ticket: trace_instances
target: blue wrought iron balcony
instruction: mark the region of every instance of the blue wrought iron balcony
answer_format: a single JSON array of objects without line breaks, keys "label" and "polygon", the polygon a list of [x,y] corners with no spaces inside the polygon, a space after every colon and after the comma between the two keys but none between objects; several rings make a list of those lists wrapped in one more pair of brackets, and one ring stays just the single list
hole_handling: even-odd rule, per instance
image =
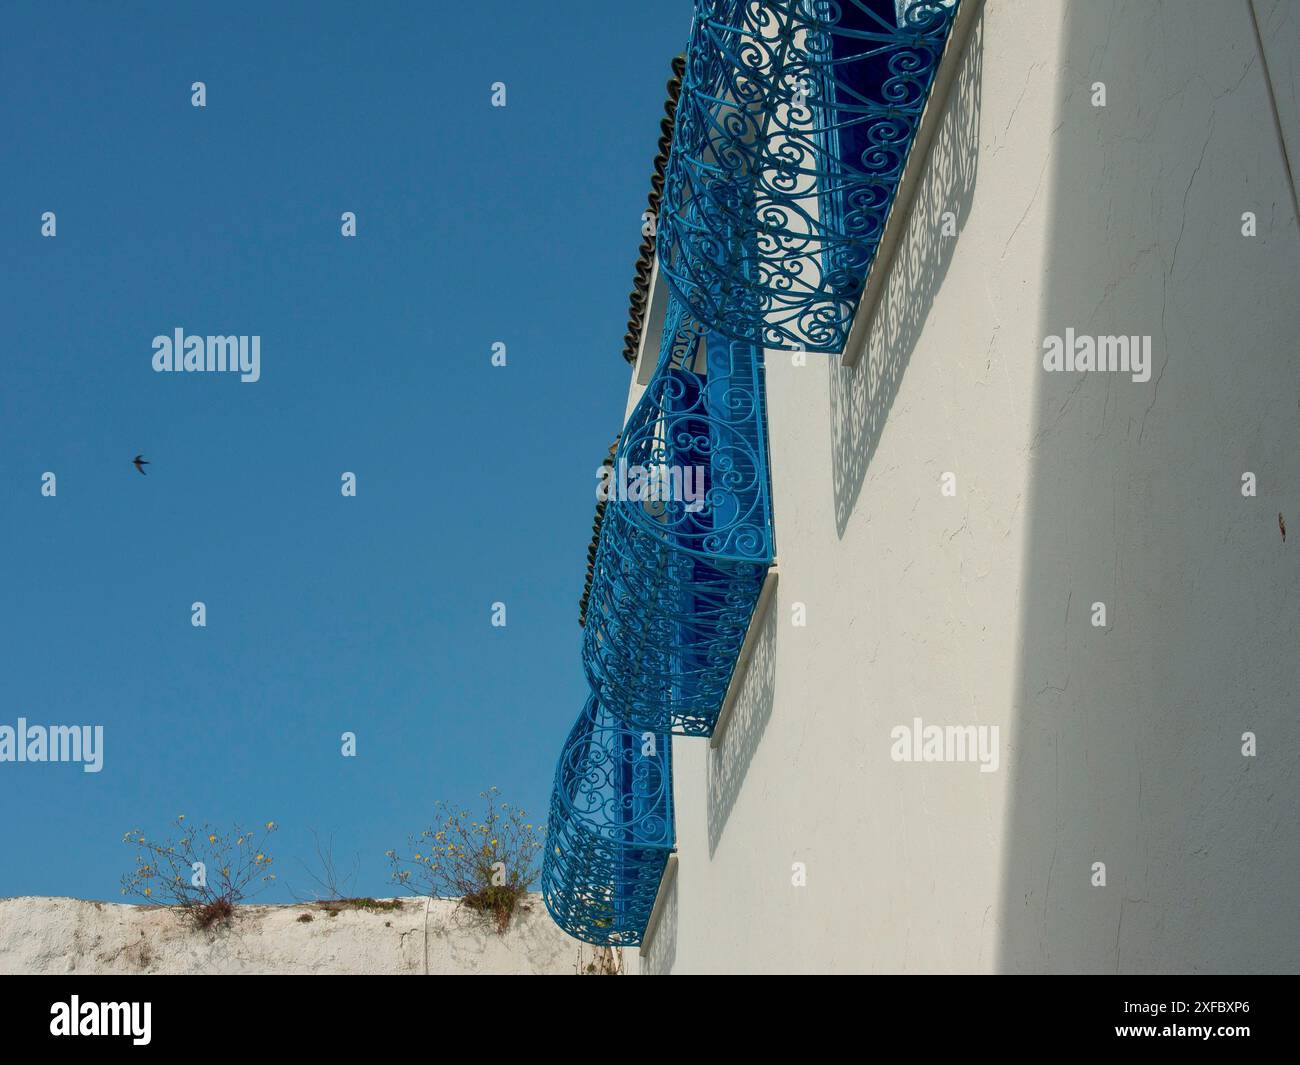
[{"label": "blue wrought iron balcony", "polygon": [[[950,31],[958,0],[698,0],[676,109],[668,108],[671,139],[654,252],[669,291],[658,362],[616,445],[612,463],[614,495],[598,506],[587,586],[581,604],[584,667],[593,692],[566,743],[556,775],[542,878],[546,906],[559,925],[578,939],[603,945],[640,944],[673,843],[671,735],[712,736],[775,554],[763,359],[765,347],[840,352],[881,238]],[[631,357],[648,322],[649,261],[642,256],[625,353]]]},{"label": "blue wrought iron balcony", "polygon": [[775,348],[830,352],[842,350],[922,115],[957,6],[955,0],[697,0],[666,179],[658,244],[659,268],[693,317],[726,336]]},{"label": "blue wrought iron balcony", "polygon": [[629,487],[639,477],[643,488],[630,494],[655,498],[610,498],[605,507],[586,606],[583,659],[589,682],[616,715],[633,728],[702,736],[712,735],[774,552],[762,350],[707,329],[674,300],[669,303],[658,366],[624,429],[614,458],[614,486]]},{"label": "blue wrought iron balcony", "polygon": [[542,873],[542,894],[549,913],[562,929],[579,940],[604,946],[639,946],[653,909],[663,871],[675,842],[672,795],[671,738],[663,734],[649,734],[625,726],[594,693],[587,701],[562,750],[553,788]]}]

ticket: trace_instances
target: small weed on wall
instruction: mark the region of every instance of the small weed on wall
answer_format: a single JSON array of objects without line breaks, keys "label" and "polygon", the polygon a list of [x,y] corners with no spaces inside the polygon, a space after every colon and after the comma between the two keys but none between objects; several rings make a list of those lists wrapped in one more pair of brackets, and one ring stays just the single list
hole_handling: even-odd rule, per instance
[{"label": "small weed on wall", "polygon": [[246,831],[238,826],[227,832],[220,832],[206,822],[201,828],[187,824],[183,813],[175,819],[175,832],[168,839],[152,840],[137,829],[124,834],[123,841],[137,849],[135,869],[122,877],[122,893],[149,902],[178,907],[184,917],[197,928],[205,930],[230,923],[236,907],[277,876],[269,871],[273,861],[266,844],[277,825],[271,820],[262,829]]},{"label": "small weed on wall", "polygon": [[524,810],[499,801],[499,790],[494,787],[480,793],[487,806],[481,820],[475,820],[470,812],[441,801],[436,804],[435,823],[410,839],[410,857],[405,857],[392,850],[387,852],[394,882],[417,894],[460,899],[461,905],[492,920],[499,934],[505,931],[519,901],[538,874],[542,831],[529,821]]}]

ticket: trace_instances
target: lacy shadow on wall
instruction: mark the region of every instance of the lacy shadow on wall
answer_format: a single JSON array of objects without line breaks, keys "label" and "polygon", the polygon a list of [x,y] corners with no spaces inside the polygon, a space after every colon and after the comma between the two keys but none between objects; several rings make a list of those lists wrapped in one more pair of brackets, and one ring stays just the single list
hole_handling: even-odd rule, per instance
[{"label": "lacy shadow on wall", "polygon": [[773,601],[767,609],[725,730],[717,746],[709,748],[707,762],[708,803],[707,808],[709,855],[713,856],[772,713],[774,699],[778,601]]},{"label": "lacy shadow on wall", "polygon": [[649,946],[641,950],[639,975],[670,975],[676,962],[676,951],[678,932],[678,878],[673,876],[665,897],[663,907],[658,917]]},{"label": "lacy shadow on wall", "polygon": [[[884,281],[885,290],[877,304],[865,350],[853,368],[845,368],[835,359],[828,366],[831,409],[833,479],[837,532],[842,538],[900,384],[972,205],[978,160],[983,14],[974,26],[914,200],[908,226]],[[943,236],[942,213],[955,213],[958,236]]]}]

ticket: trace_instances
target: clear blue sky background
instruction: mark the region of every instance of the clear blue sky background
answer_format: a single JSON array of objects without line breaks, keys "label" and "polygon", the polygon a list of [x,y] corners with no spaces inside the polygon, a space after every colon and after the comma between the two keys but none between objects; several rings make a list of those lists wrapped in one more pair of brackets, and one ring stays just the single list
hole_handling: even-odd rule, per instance
[{"label": "clear blue sky background", "polygon": [[[119,878],[134,862],[121,834],[134,826],[157,834],[177,812],[218,823],[278,821],[276,902],[311,887],[296,860],[311,855],[310,827],[332,836],[342,865],[360,854],[358,893],[392,894],[383,852],[430,822],[435,798],[469,803],[490,784],[543,820],[557,751],[585,696],[576,619],[594,504],[595,469],[621,422],[629,371],[619,354],[670,60],[686,44],[690,0],[495,2],[468,4],[16,4],[0,10],[0,289],[4,322],[0,417],[0,663],[0,723],[103,724],[106,766],[95,776],[74,765],[0,763],[0,895],[49,894],[120,900]],[[153,373],[151,339],[180,326],[190,333],[260,334],[263,379]],[[508,107],[489,107],[491,82],[508,84]],[[342,471],[358,473],[358,498],[340,496]],[[358,757],[340,757],[342,731],[358,733]],[[508,627],[490,627],[492,601],[507,602]],[[57,212],[58,237],[40,237],[40,214]],[[190,106],[192,81],[207,82],[207,109]],[[358,237],[340,236],[342,211],[358,213]],[[207,602],[208,628],[191,627],[192,601]],[[489,366],[494,340],[508,344],[508,367]],[[58,498],[40,496],[44,470],[58,474]],[[138,451],[153,462],[144,478],[129,463]]]}]

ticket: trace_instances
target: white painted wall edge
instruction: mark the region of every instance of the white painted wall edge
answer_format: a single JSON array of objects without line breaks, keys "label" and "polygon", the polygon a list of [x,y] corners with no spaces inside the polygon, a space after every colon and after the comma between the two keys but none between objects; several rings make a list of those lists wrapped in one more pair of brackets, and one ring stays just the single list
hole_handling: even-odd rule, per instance
[{"label": "white painted wall edge", "polygon": [[915,196],[929,161],[929,150],[935,134],[942,121],[948,97],[974,26],[982,9],[984,0],[963,0],[959,7],[943,54],[940,59],[931,92],[921,118],[890,212],[841,356],[841,366],[854,367],[866,345],[874,313],[895,257],[907,228]]},{"label": "white painted wall edge", "polygon": [[718,747],[725,733],[727,725],[745,678],[760,631],[773,602],[779,577],[777,564],[774,560],[767,573],[733,672],[722,707],[709,743],[711,748]]},{"label": "white painted wall edge", "polygon": [[669,295],[667,284],[660,278],[657,252],[654,257],[648,287],[648,302],[642,324],[633,378],[634,383],[643,386],[649,383],[657,362]]}]

